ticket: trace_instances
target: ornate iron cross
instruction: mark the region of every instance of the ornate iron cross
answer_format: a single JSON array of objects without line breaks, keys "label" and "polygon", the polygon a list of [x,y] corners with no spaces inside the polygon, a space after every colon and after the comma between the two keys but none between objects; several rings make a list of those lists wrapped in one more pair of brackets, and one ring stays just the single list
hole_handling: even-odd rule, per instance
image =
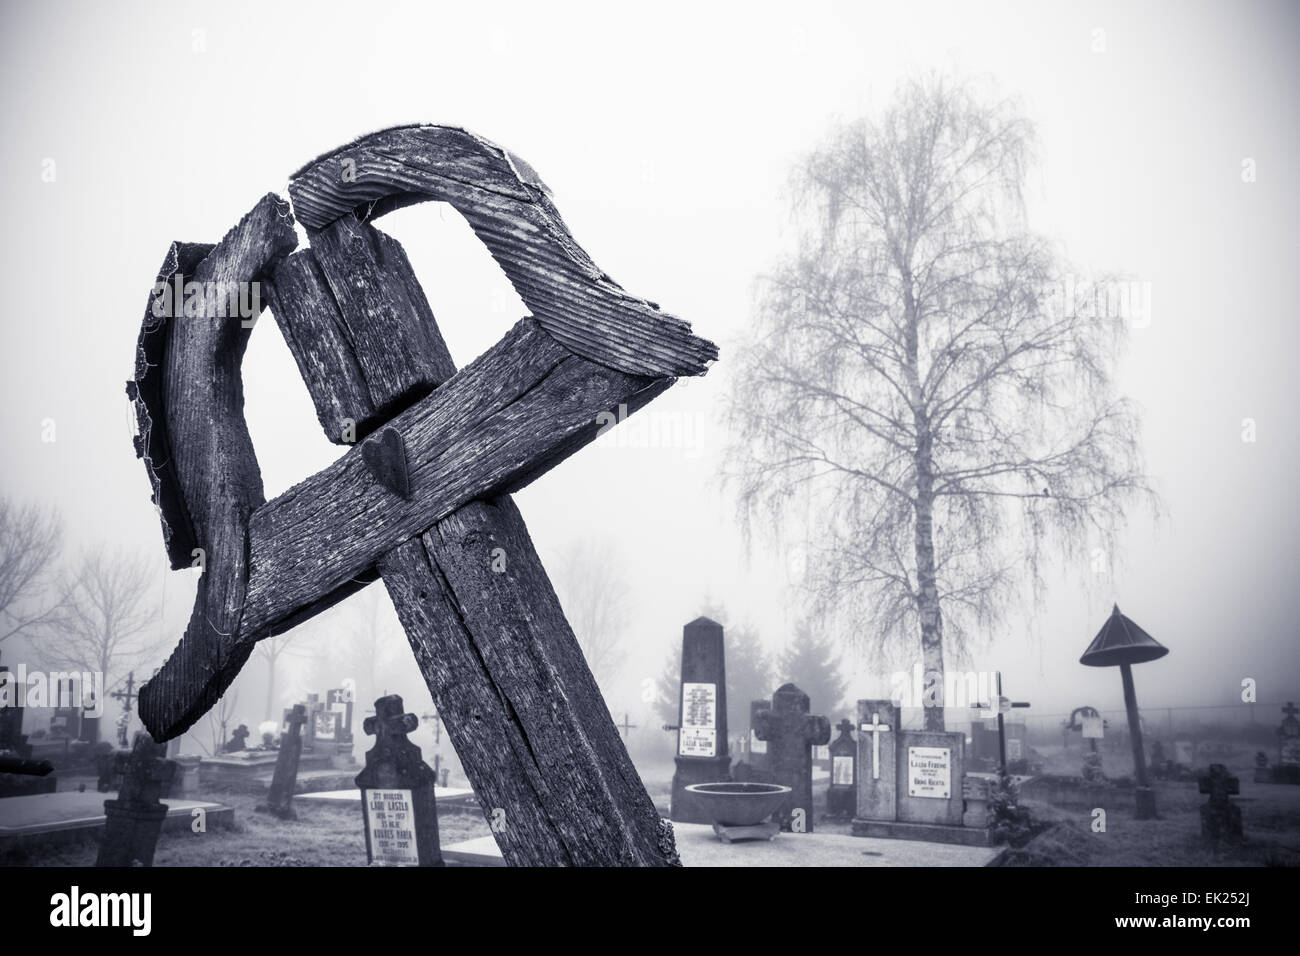
[{"label": "ornate iron cross", "polygon": [[[159,273],[139,338],[135,379],[127,384],[140,423],[135,445],[150,477],[172,567],[203,566],[193,615],[178,648],[140,694],[140,717],[157,740],[170,739],[197,721],[229,686],[258,640],[282,632],[382,576],[438,709],[485,812],[505,825],[493,828],[507,862],[517,864],[675,864],[675,849],[630,761],[510,495],[595,437],[601,411],[637,410],[683,375],[702,375],[718,350],[654,304],[628,295],[597,267],[569,234],[538,175],[515,155],[461,129],[413,125],[371,134],[310,163],[290,178],[290,204],[268,194],[216,245],[173,243]],[[423,200],[447,201],[468,220],[531,311],[496,346],[457,372],[401,245],[368,223],[388,211]],[[321,423],[332,442],[357,445],[330,466],[267,503],[244,417],[240,365],[252,322],[227,314],[235,292],[259,282],[310,391]],[[185,289],[185,310],[159,308],[160,293]],[[308,232],[310,247],[294,253],[293,213]]]}]

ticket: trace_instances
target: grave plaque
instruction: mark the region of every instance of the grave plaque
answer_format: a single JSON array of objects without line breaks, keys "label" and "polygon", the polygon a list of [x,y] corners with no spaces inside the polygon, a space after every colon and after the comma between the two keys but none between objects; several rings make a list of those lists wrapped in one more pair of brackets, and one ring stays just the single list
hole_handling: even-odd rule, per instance
[{"label": "grave plaque", "polygon": [[671,819],[678,822],[709,823],[714,822],[685,788],[693,784],[730,780],[730,757],[727,743],[724,638],[722,625],[701,616],[684,626],[676,767],[673,779],[670,812]]},{"label": "grave plaque", "polygon": [[679,752],[680,756],[709,757],[716,756],[718,734],[716,717],[717,713],[717,695],[718,685],[711,683],[693,683],[682,684],[682,721],[679,738]]},{"label": "grave plaque", "polygon": [[905,786],[900,786],[898,796],[898,821],[929,824],[962,825],[962,808],[961,780],[964,773],[964,734],[952,732],[914,731],[898,731],[899,779],[905,780]]},{"label": "grave plaque", "polygon": [[414,820],[412,791],[404,789],[387,790],[374,789],[366,792],[367,843],[370,848],[371,862],[376,865],[417,866],[419,862],[414,831]]},{"label": "grave plaque", "polygon": [[952,792],[952,770],[951,751],[945,748],[931,747],[909,747],[907,751],[908,795],[912,797],[930,797],[942,799],[950,799]]}]

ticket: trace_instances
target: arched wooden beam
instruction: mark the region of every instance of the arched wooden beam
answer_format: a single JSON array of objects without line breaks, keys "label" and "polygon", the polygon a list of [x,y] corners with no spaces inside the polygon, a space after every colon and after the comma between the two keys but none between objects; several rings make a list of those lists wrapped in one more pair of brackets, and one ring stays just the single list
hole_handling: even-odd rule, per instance
[{"label": "arched wooden beam", "polygon": [[[171,566],[202,566],[194,609],[182,640],[156,676],[142,687],[139,704],[142,721],[157,740],[166,740],[184,731],[210,709],[247,659],[253,645],[238,640],[248,581],[248,526],[251,513],[265,502],[260,472],[244,418],[241,364],[252,322],[237,313],[231,316],[227,291],[236,290],[236,302],[257,303],[251,292],[297,244],[288,203],[273,194],[263,198],[216,246],[173,243],[158,277],[161,284],[180,278],[179,295],[157,284],[151,293],[137,349],[135,379],[127,385],[140,429],[135,450],[145,461],[162,521]],[[189,283],[208,294],[197,300],[185,292]]]},{"label": "arched wooden beam", "polygon": [[423,200],[446,201],[460,212],[487,247],[543,329],[575,354],[628,374],[653,377],[700,375],[718,355],[716,345],[692,334],[688,323],[660,311],[655,304],[628,294],[593,262],[570,234],[543,183],[529,165],[502,148],[461,129],[443,126],[404,126],[372,133],[315,160],[295,173],[288,187],[296,216],[309,230],[317,230],[354,211],[363,221]]}]

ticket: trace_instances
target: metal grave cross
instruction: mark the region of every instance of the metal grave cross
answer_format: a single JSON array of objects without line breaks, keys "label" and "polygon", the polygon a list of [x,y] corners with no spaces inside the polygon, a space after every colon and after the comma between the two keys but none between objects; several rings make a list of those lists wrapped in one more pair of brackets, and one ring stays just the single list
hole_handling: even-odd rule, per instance
[{"label": "metal grave cross", "polygon": [[864,723],[859,726],[859,732],[870,733],[872,742],[872,775],[873,779],[879,780],[879,751],[880,733],[890,732],[892,728],[887,724],[880,723],[879,712],[873,712],[871,724]]},{"label": "metal grave cross", "polygon": [[618,725],[621,729],[622,733],[625,738],[628,736],[630,729],[636,729],[638,725],[631,725],[629,722],[629,716],[625,711],[623,722]]},{"label": "metal grave cross", "polygon": [[[133,670],[128,673],[125,683],[125,689],[113,692],[109,695],[115,699],[122,701],[124,716],[131,714],[132,703],[138,696],[134,691],[135,684]],[[126,734],[127,726],[127,721],[123,721],[118,728],[118,734],[119,744],[124,748],[127,744]]]},{"label": "metal grave cross", "polygon": [[[314,160],[290,178],[290,203],[268,194],[216,245],[174,242],[158,275],[138,341],[135,379],[126,386],[138,419],[137,454],[145,460],[173,568],[201,567],[195,609],[178,649],[140,693],[140,717],[159,741],[176,736],[200,718],[230,685],[258,640],[283,632],[382,576],[435,703],[482,806],[504,809],[512,825],[495,833],[507,864],[674,865],[676,849],[630,761],[510,495],[595,438],[610,410],[635,412],[683,375],[702,375],[718,351],[683,322],[622,290],[577,246],[537,174],[517,156],[463,129],[410,125],[374,133]],[[463,215],[531,311],[495,346],[458,372],[402,247],[368,221],[425,199],[447,202]],[[353,447],[329,466],[268,503],[244,417],[240,366],[263,288],[330,440]],[[310,247],[295,252],[294,216],[310,238]]]}]

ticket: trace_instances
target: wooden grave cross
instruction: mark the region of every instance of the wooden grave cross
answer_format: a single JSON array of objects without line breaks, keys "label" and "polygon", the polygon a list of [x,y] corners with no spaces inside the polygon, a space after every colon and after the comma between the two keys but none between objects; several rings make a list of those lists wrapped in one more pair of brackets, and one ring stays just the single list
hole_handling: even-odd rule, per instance
[{"label": "wooden grave cross", "polygon": [[[463,129],[410,125],[368,135],[307,164],[289,182],[290,203],[268,194],[217,244],[173,243],[158,275],[138,340],[135,378],[127,385],[138,418],[137,453],[145,462],[173,568],[202,567],[193,615],[177,650],[140,692],[140,717],[159,741],[178,735],[206,713],[235,678],[258,640],[274,637],[382,576],[434,701],[485,812],[504,809],[511,826],[495,832],[507,864],[676,865],[676,847],[636,774],[510,495],[595,438],[610,409],[636,411],[684,375],[703,375],[718,350],[683,322],[622,290],[577,246],[537,173],[517,156]],[[401,245],[369,224],[391,210],[425,200],[446,201],[464,216],[531,311],[492,349],[457,371]],[[332,464],[268,503],[244,418],[240,366],[253,321],[268,303],[303,376],[328,439],[352,447]],[[295,252],[294,219],[305,227],[311,246]],[[174,290],[185,290],[182,322]]]},{"label": "wooden grave cross", "polygon": [[618,725],[621,729],[623,736],[626,738],[630,729],[636,729],[638,725],[631,725],[629,722],[629,716],[625,711],[623,722]]}]

